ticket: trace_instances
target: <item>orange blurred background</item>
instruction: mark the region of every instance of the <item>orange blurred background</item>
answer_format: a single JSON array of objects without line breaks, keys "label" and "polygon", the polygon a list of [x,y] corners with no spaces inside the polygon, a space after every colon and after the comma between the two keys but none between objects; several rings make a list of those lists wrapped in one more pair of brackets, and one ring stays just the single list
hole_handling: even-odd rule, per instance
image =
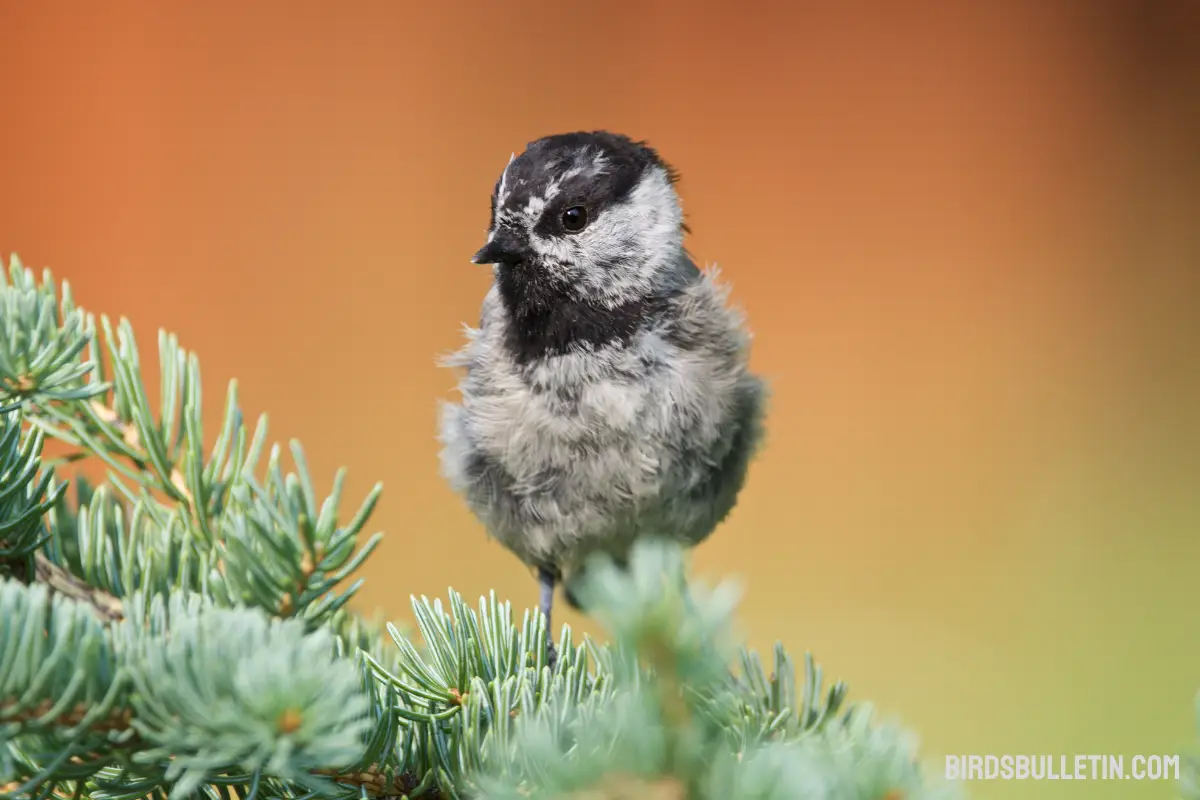
[{"label": "orange blurred background", "polygon": [[[1193,698],[1200,685],[1195,586],[1200,560],[1200,27],[1196,4],[1119,2],[867,3],[586,3],[178,2],[1,3],[0,250],[69,279],[85,308],[132,319],[148,357],[157,327],[172,329],[203,358],[209,428],[216,428],[226,380],[239,378],[248,412],[270,411],[274,438],[299,437],[323,486],[346,463],[354,498],[382,478],[386,493],[372,526],[388,532],[357,605],[406,620],[409,593],[443,595],[449,584],[472,598],[493,588],[522,606],[537,600],[533,578],[485,535],[437,474],[436,401],[451,398],[454,375],[433,365],[475,320],[490,275],[467,261],[484,237],[489,191],[511,152],[545,133],[604,127],[648,139],[680,169],[694,255],[722,267],[756,332],[754,363],[775,385],[768,442],[732,519],[694,556],[698,574],[740,577],[747,590],[741,621],[752,645],[811,649],[830,674],[916,731],[937,772],[944,753],[1173,753],[1194,740]],[[1172,798],[1172,783],[972,783],[977,798]]]}]

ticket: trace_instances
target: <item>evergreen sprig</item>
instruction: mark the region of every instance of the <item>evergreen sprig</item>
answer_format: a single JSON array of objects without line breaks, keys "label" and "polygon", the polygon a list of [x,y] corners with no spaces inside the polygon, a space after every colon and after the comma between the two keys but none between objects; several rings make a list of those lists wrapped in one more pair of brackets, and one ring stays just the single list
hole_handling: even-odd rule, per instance
[{"label": "evergreen sprig", "polygon": [[[627,573],[604,558],[593,561],[580,596],[589,607],[596,608],[614,638],[614,690],[603,702],[574,703],[525,718],[513,735],[492,741],[491,768],[479,782],[480,796],[493,800],[576,797],[616,800],[623,797],[807,799],[874,798],[941,798],[958,796],[949,785],[928,783],[914,759],[915,746],[898,728],[872,725],[870,708],[852,709],[839,717],[846,687],[837,683],[820,703],[820,680],[809,663],[805,695],[800,698],[785,688],[765,696],[751,687],[795,685],[764,675],[748,652],[741,649],[742,674],[729,671],[736,650],[731,628],[738,592],[729,582],[710,590],[685,581],[682,554],[676,546],[647,539],[635,546]],[[789,661],[781,646],[778,661]]]},{"label": "evergreen sprig", "polygon": [[[776,646],[769,671],[758,656],[738,646],[732,622],[738,594],[730,583],[709,590],[686,579],[682,552],[665,542],[640,542],[627,568],[597,559],[579,593],[611,633],[606,645],[561,628],[554,664],[548,659],[544,617],[488,595],[473,606],[451,590],[446,601],[413,598],[417,637],[364,620],[346,607],[358,585],[343,586],[380,540],[363,534],[379,496],[377,485],[345,523],[340,511],[344,473],[338,472],[326,497],[317,492],[300,445],[291,443],[289,472],[278,446],[267,447],[265,416],[247,430],[232,382],[214,441],[205,443],[199,361],[166,332],[158,334],[159,403],[151,406],[132,325],[85,313],[47,271],[40,282],[13,257],[7,280],[0,280],[0,489],[0,797],[88,800],[414,797],[773,798],[892,800],[943,796],[920,772],[904,732],[873,722],[868,709],[847,707],[842,683],[823,691],[821,672],[807,656],[801,677],[783,646]],[[72,473],[75,462],[89,459],[102,464],[106,477],[95,487]],[[41,457],[48,438],[68,450],[64,458]]]},{"label": "evergreen sprig", "polygon": [[353,659],[341,658],[325,630],[308,631],[301,620],[271,618],[253,608],[216,608],[199,596],[177,595],[166,602],[156,596],[148,605],[137,596],[116,637],[129,684],[132,726],[145,746],[134,758],[136,764],[162,765],[161,782],[175,785],[175,792],[184,797],[210,777],[235,765],[251,776],[266,775],[302,784],[321,785],[311,779],[311,770],[351,763],[361,754],[362,737],[369,726],[368,703]]},{"label": "evergreen sprig", "polygon": [[42,471],[40,458],[45,438],[39,431],[27,437],[22,435],[21,415],[17,406],[0,411],[0,569],[18,569],[25,573],[30,569],[32,556],[49,538],[42,523],[43,518],[62,496],[64,487],[57,487],[51,490],[52,474]]}]

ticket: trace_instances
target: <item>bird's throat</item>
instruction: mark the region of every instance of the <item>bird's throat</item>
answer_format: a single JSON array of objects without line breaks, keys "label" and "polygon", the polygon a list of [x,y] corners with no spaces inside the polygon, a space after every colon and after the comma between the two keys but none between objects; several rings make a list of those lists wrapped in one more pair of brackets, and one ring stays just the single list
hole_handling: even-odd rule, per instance
[{"label": "bird's throat", "polygon": [[504,267],[498,270],[497,283],[500,295],[508,317],[508,344],[515,358],[522,363],[586,348],[595,348],[616,342],[627,343],[664,303],[660,297],[634,300],[612,307],[604,306],[576,296],[542,275],[533,274],[528,265]]}]

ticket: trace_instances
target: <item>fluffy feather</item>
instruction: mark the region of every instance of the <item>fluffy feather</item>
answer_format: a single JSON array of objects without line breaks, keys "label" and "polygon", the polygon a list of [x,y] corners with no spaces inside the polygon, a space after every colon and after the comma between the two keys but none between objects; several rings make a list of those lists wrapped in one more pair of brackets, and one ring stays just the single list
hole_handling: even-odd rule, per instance
[{"label": "fluffy feather", "polygon": [[[468,344],[447,363],[464,369],[460,402],[443,405],[440,431],[443,473],[492,535],[527,564],[552,573],[571,575],[594,550],[622,556],[636,537],[649,533],[695,544],[705,539],[733,508],[761,434],[766,389],[748,370],[749,335],[714,271],[699,271],[682,248],[682,218],[671,169],[647,147],[610,134],[574,134],[536,142],[507,166],[496,190],[489,241],[499,232],[528,246],[526,255],[495,266],[496,281],[484,299],[479,328],[468,329]],[[578,235],[563,235],[552,223],[564,204],[587,202],[592,222]]]}]

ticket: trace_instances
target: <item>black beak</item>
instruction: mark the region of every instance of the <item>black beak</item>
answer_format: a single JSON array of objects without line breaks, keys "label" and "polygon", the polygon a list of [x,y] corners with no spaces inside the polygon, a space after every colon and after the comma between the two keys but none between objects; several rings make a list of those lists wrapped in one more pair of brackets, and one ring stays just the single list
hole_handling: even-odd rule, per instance
[{"label": "black beak", "polygon": [[506,231],[501,230],[496,232],[491,240],[472,257],[472,262],[478,264],[518,263],[527,259],[530,254],[527,246],[517,237]]}]

